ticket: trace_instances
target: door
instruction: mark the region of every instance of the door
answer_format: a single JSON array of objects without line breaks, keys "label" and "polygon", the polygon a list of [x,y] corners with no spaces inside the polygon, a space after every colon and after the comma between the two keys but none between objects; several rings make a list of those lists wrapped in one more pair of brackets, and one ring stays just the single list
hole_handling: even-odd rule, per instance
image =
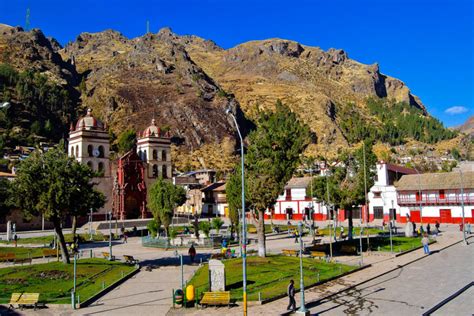
[{"label": "door", "polygon": [[440,212],[440,222],[443,223],[452,223],[451,210],[449,209],[441,209]]},{"label": "door", "polygon": [[415,222],[420,222],[421,220],[420,211],[418,210],[411,210],[410,213],[410,219],[411,221],[417,223]]}]

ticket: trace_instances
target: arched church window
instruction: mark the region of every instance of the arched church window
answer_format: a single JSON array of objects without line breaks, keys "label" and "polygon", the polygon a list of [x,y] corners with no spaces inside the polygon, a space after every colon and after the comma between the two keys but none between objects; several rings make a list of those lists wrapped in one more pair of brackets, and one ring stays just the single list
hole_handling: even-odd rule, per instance
[{"label": "arched church window", "polygon": [[74,157],[75,157],[75,151],[74,148],[75,150],[74,146],[71,146],[71,156]]},{"label": "arched church window", "polygon": [[76,145],[76,157],[79,157],[79,147],[80,146]]},{"label": "arched church window", "polygon": [[153,152],[153,160],[157,160],[157,155],[158,157],[157,150],[154,149]]},{"label": "arched church window", "polygon": [[137,153],[140,159],[143,160],[143,153],[140,149],[138,152],[139,153]]},{"label": "arched church window", "polygon": [[153,171],[153,177],[156,178],[158,177],[158,167],[157,165],[153,165],[152,169]]},{"label": "arched church window", "polygon": [[99,162],[98,165],[98,172],[103,172],[104,170],[104,164],[101,162]]},{"label": "arched church window", "polygon": [[88,156],[91,157],[93,156],[93,147],[92,145],[88,145],[87,149],[88,151]]},{"label": "arched church window", "polygon": [[167,161],[167,154],[165,150],[163,150],[162,153],[162,161]]},{"label": "arched church window", "polygon": [[168,178],[167,173],[167,167],[168,166],[164,165],[162,167],[162,176],[164,179]]},{"label": "arched church window", "polygon": [[87,165],[91,170],[95,170],[93,168],[93,164],[90,160],[89,162],[88,160]]},{"label": "arched church window", "polygon": [[99,158],[104,158],[104,148],[101,144],[101,147],[100,145],[98,149],[99,151]]},{"label": "arched church window", "polygon": [[147,152],[148,151],[144,150],[143,155],[143,161],[145,161],[146,163],[147,159]]}]

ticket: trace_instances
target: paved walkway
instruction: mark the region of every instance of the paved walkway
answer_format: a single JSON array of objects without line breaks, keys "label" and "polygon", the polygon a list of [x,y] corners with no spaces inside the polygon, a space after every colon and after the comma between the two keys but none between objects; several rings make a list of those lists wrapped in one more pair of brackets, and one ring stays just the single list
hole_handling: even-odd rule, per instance
[{"label": "paved walkway", "polygon": [[[425,257],[422,249],[417,250],[399,257],[387,256],[373,256],[369,255],[365,257],[364,261],[372,263],[372,266],[360,271],[316,287],[311,288],[305,291],[305,296],[306,302],[310,305],[317,305],[322,298],[332,295],[364,281],[376,277]],[[287,314],[286,308],[288,303],[288,299],[284,298],[267,304],[261,305],[249,306],[249,315],[283,315]],[[226,308],[208,308],[201,310],[192,309],[186,310],[170,310],[168,315],[179,315],[183,314],[190,315],[223,315],[238,314],[242,313],[242,306],[238,306],[230,309]],[[431,250],[436,252],[461,240],[461,234],[452,230],[438,237],[437,243],[431,245]],[[296,303],[300,302],[299,293],[296,296]],[[435,256],[440,254],[432,254]]]}]

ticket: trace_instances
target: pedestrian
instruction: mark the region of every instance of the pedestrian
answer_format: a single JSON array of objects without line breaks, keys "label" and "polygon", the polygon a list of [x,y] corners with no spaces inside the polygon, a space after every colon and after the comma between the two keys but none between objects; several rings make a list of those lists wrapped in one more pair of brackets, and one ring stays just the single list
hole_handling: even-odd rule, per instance
[{"label": "pedestrian", "polygon": [[429,222],[426,227],[426,231],[429,236],[431,233],[431,228]]},{"label": "pedestrian", "polygon": [[125,232],[124,231],[123,238],[123,243],[127,243],[128,239],[127,233]]},{"label": "pedestrian", "polygon": [[471,223],[467,223],[466,226],[466,233],[470,235],[471,233]]},{"label": "pedestrian", "polygon": [[382,224],[383,228],[383,231],[385,231],[386,225],[385,221],[383,220]]},{"label": "pedestrian", "polygon": [[459,226],[460,227],[460,231],[463,232],[463,231],[464,226],[462,222]]},{"label": "pedestrian", "polygon": [[295,311],[296,309],[295,293],[294,280],[290,280],[290,282],[287,289],[287,294],[289,298],[289,304],[287,308],[287,310],[290,310]]},{"label": "pedestrian", "polygon": [[14,246],[17,247],[17,243],[18,237],[16,233],[14,235]]},{"label": "pedestrian", "polygon": [[340,240],[343,240],[344,238],[344,228],[345,227],[341,226],[340,233]]},{"label": "pedestrian", "polygon": [[440,228],[439,230],[440,226],[440,223],[437,221],[436,220],[435,227],[436,228],[438,233],[440,232]]},{"label": "pedestrian", "polygon": [[125,239],[124,235],[125,229],[123,225],[120,230],[121,232],[121,240],[122,238]]},{"label": "pedestrian", "polygon": [[417,234],[416,227],[416,223],[412,222],[413,226],[413,235],[416,236]]},{"label": "pedestrian", "polygon": [[426,234],[425,232],[421,241],[422,245],[423,245],[424,253],[429,255],[430,254],[429,247],[429,240],[427,232]]},{"label": "pedestrian", "polygon": [[295,229],[294,233],[295,239],[295,243],[298,243],[298,235]]},{"label": "pedestrian", "polygon": [[188,256],[189,254],[191,263],[194,263],[194,259],[196,255],[196,250],[193,243],[192,245],[191,243],[191,246],[188,251]]},{"label": "pedestrian", "polygon": [[135,226],[133,226],[133,235],[136,236],[137,236],[137,227]]}]

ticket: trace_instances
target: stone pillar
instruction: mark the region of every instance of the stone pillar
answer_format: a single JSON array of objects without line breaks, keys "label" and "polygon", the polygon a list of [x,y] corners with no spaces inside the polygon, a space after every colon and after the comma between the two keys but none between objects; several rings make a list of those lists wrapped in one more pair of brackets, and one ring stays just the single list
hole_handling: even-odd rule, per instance
[{"label": "stone pillar", "polygon": [[11,221],[8,221],[7,224],[7,233],[6,238],[7,236],[7,241],[13,240],[12,239],[12,232],[11,227],[12,229],[12,225]]},{"label": "stone pillar", "polygon": [[218,260],[212,259],[210,260],[209,261],[209,280],[210,288],[211,292],[221,291],[225,291],[226,278],[225,277],[225,268],[224,264],[220,261]]}]

